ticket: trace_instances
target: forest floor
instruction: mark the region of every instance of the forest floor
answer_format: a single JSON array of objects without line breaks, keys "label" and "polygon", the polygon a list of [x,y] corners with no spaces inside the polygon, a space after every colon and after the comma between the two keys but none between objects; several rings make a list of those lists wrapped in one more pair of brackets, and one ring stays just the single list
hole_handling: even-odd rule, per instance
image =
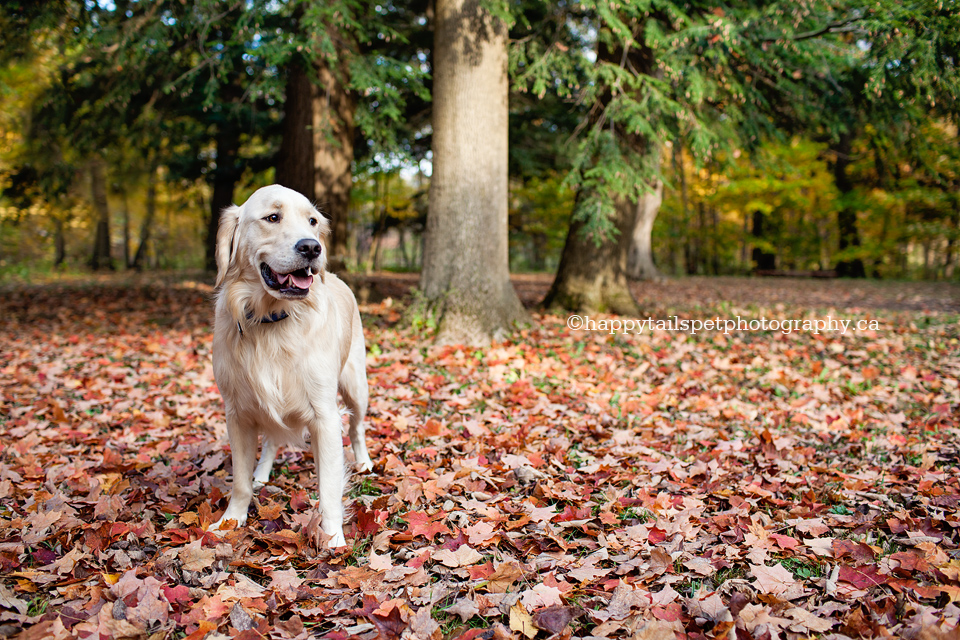
[{"label": "forest floor", "polygon": [[[957,638],[960,594],[960,286],[942,284],[695,277],[636,287],[644,319],[849,320],[866,328],[846,331],[645,331],[628,335],[567,329],[566,318],[534,312],[535,324],[487,350],[431,347],[402,317],[402,298],[417,276],[380,274],[363,305],[371,396],[367,433],[375,472],[354,477],[347,496],[355,515],[346,530],[349,546],[332,552],[310,546],[316,477],[310,452],[282,450],[271,483],[261,490],[246,527],[219,538],[204,531],[225,507],[232,474],[222,408],[211,369],[210,282],[173,277],[116,277],[0,286],[0,635],[33,638],[489,638],[789,638]],[[528,304],[546,292],[550,278],[519,275],[516,287]]]}]

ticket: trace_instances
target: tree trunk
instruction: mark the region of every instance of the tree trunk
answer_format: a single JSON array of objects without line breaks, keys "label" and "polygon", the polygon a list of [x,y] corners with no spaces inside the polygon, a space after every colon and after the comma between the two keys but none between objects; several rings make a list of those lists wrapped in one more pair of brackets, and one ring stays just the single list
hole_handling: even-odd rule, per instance
[{"label": "tree trunk", "polygon": [[[639,195],[636,204],[623,194],[615,199],[613,222],[618,234],[603,239],[598,246],[593,237],[585,237],[583,232],[584,222],[571,221],[556,277],[543,303],[547,307],[559,307],[573,311],[636,314],[639,310],[629,289],[627,273],[628,259],[636,225],[642,225],[639,234],[649,236],[647,225],[652,228],[658,206],[657,199],[663,196],[655,192],[649,202],[650,206],[646,220],[637,221],[639,210],[646,204],[649,194]],[[618,46],[610,48],[602,38],[598,50],[598,61],[621,64],[628,63],[633,72],[647,75],[658,74],[652,50],[646,46],[634,47],[627,52]],[[655,162],[650,162],[655,174],[659,173],[659,147],[655,141],[647,140],[637,134],[619,133],[621,146],[636,154],[656,153]],[[645,256],[639,256],[637,262],[642,265],[646,258],[651,258],[648,266],[654,269],[649,250]],[[634,24],[634,35],[642,39],[643,25]],[[581,187],[577,194],[578,203],[573,207],[575,212],[580,198],[587,195]],[[614,98],[608,94],[599,99],[607,105]]]},{"label": "tree trunk", "polygon": [[142,269],[147,255],[152,227],[156,211],[156,169],[153,168],[148,179],[148,187],[147,191],[145,216],[141,226],[139,244],[130,266],[138,271]]},{"label": "tree trunk", "polygon": [[124,268],[128,269],[131,267],[130,244],[130,208],[127,193],[125,187],[121,191],[124,211],[123,218],[123,262]]},{"label": "tree trunk", "polygon": [[439,315],[438,342],[482,344],[510,332],[513,323],[528,318],[511,283],[508,258],[508,110],[507,29],[503,22],[490,15],[478,0],[437,0],[435,8],[433,95],[433,175],[431,180],[421,287],[425,296]]},{"label": "tree trunk", "polygon": [[213,173],[213,191],[211,200],[210,215],[208,222],[206,242],[206,268],[211,271],[216,271],[216,239],[222,210],[232,205],[235,186],[241,175],[241,170],[237,162],[240,145],[240,132],[235,123],[227,120],[221,122],[216,138],[216,167]]},{"label": "tree trunk", "polygon": [[95,238],[93,251],[90,262],[91,268],[95,270],[104,268],[113,269],[110,242],[110,216],[106,190],[105,165],[104,161],[98,157],[90,161],[91,183],[91,193],[94,208],[97,214],[97,223],[95,231]]},{"label": "tree trunk", "polygon": [[713,275],[717,276],[720,275],[720,242],[718,238],[720,231],[720,210],[711,205],[710,210],[711,217],[710,259],[712,262]]},{"label": "tree trunk", "polygon": [[[759,271],[768,271],[776,269],[776,255],[772,253],[765,251],[759,246],[755,245],[752,251],[752,257],[755,264],[755,269]],[[762,239],[766,232],[765,217],[764,213],[760,209],[753,211],[753,221],[752,236],[758,240]]]},{"label": "tree trunk", "polygon": [[338,271],[345,267],[347,252],[348,217],[354,152],[355,116],[357,96],[347,88],[348,70],[346,56],[341,55],[336,69],[324,63],[310,69],[301,62],[293,62],[288,71],[283,135],[276,170],[276,182],[301,193],[313,202],[330,219],[331,227],[328,268]]},{"label": "tree trunk", "polygon": [[61,218],[54,215],[55,255],[54,267],[59,267],[64,263],[66,258],[65,233],[64,229],[65,225],[65,221]]},{"label": "tree trunk", "polygon": [[319,92],[305,70],[303,61],[293,61],[288,68],[281,144],[277,159],[275,174],[276,183],[294,190],[302,194],[312,202],[316,202],[315,183],[315,155],[314,136],[317,130],[315,119],[320,106],[315,103]]},{"label": "tree trunk", "polygon": [[[851,196],[854,189],[854,185],[847,172],[851,159],[853,135],[848,133],[842,135],[838,143],[833,150],[836,156],[833,168],[835,183],[841,195],[840,200],[840,208],[837,213],[839,233],[839,251],[844,252],[847,248],[861,247],[857,218],[857,212],[851,202]],[[841,260],[836,266],[837,275],[843,277],[864,278],[866,274],[862,260],[858,258]]]},{"label": "tree trunk", "polygon": [[591,237],[585,237],[582,231],[585,222],[572,220],[561,257],[556,277],[543,303],[546,308],[556,307],[571,311],[590,312],[607,312],[628,315],[638,314],[638,308],[629,290],[626,269],[632,229],[637,205],[624,198],[617,203],[614,223],[619,232],[618,236],[605,239],[598,248]]},{"label": "tree trunk", "polygon": [[[354,155],[355,115],[357,103],[356,95],[347,89],[348,70],[345,58],[341,55],[339,68],[335,70],[326,65],[321,65],[319,71],[320,88],[318,102],[323,108],[319,113],[319,125],[315,127],[314,143],[315,147],[315,196],[321,208],[331,219],[331,270],[344,270],[347,252],[348,216],[352,178],[352,164]],[[317,144],[318,138],[324,144]]]},{"label": "tree trunk", "polygon": [[[655,280],[663,278],[654,263],[652,253],[652,232],[653,226],[663,200],[663,184],[662,180],[657,179],[653,186],[653,190],[643,194],[638,199],[635,212],[627,265],[627,274],[629,278],[637,280]],[[658,172],[660,167],[659,150],[656,150],[657,158],[654,164]]]},{"label": "tree trunk", "polygon": [[749,248],[750,224],[750,215],[744,214],[743,218],[742,239],[740,255],[740,270],[743,271],[749,270],[748,262]]},{"label": "tree trunk", "polygon": [[683,160],[682,146],[679,141],[674,141],[672,152],[674,173],[679,178],[681,202],[681,217],[683,229],[682,235],[684,270],[689,276],[696,273],[695,263],[692,246],[689,236],[690,225],[689,220],[689,201],[685,167]]}]

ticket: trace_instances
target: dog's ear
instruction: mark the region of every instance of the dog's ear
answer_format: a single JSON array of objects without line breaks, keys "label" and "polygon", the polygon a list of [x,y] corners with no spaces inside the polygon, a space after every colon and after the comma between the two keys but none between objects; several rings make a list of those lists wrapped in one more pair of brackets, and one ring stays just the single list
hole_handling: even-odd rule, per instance
[{"label": "dog's ear", "polygon": [[219,287],[224,281],[226,273],[236,256],[240,214],[241,208],[235,205],[231,205],[223,210],[220,217],[217,239],[216,250],[217,277],[215,286]]}]

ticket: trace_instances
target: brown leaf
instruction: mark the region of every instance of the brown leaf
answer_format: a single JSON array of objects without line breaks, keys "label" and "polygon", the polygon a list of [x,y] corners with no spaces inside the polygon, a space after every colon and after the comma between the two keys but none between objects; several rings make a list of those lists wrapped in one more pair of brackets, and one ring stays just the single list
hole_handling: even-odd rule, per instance
[{"label": "brown leaf", "polygon": [[514,583],[523,577],[523,571],[516,563],[510,562],[503,562],[497,567],[492,575],[487,579],[486,586],[487,590],[492,593],[506,593]]},{"label": "brown leaf", "polygon": [[565,629],[574,618],[574,609],[570,607],[559,605],[555,605],[535,611],[532,617],[533,625],[537,628],[543,630],[552,635],[558,634]]}]

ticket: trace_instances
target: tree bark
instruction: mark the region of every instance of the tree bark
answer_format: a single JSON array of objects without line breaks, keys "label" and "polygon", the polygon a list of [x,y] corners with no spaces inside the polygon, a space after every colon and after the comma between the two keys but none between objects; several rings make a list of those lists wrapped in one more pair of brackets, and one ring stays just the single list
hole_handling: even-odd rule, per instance
[{"label": "tree bark", "polygon": [[[839,251],[844,252],[847,248],[861,247],[857,218],[857,212],[850,201],[854,186],[847,172],[851,159],[853,135],[848,133],[842,135],[838,143],[833,150],[836,156],[833,168],[835,183],[841,195],[840,202],[840,208],[837,213],[839,234]],[[865,268],[860,258],[842,260],[836,264],[837,275],[841,277],[866,278]]]},{"label": "tree bark", "polygon": [[[621,195],[614,203],[614,224],[618,233],[613,237],[604,238],[598,245],[595,238],[585,236],[583,232],[584,222],[571,221],[556,277],[543,303],[547,307],[559,307],[571,311],[596,312],[611,312],[621,314],[635,314],[639,310],[629,289],[627,274],[628,258],[636,224],[648,224],[652,230],[655,213],[648,220],[637,222],[639,210],[645,198],[641,195],[636,203]],[[652,50],[644,46],[631,48],[627,53],[620,47],[609,48],[602,39],[598,52],[598,60],[620,64],[627,60],[634,73],[648,74],[657,72]],[[659,169],[659,147],[652,147],[653,142],[633,134],[621,134],[621,146],[638,153],[657,153],[656,169]],[[634,31],[639,37],[643,27],[636,25]],[[609,94],[600,99],[607,102],[613,98]],[[576,199],[587,196],[581,189]]]},{"label": "tree bark", "polygon": [[[344,270],[347,252],[348,220],[354,150],[356,95],[346,87],[348,72],[345,58],[341,55],[339,68],[335,70],[326,65],[321,65],[319,69],[319,104],[325,107],[319,113],[319,126],[315,135],[315,196],[321,208],[331,219],[331,270]],[[317,137],[322,138],[323,144],[316,145]]]},{"label": "tree bark", "polygon": [[90,262],[91,268],[95,270],[105,268],[110,269],[114,268],[111,257],[110,236],[110,215],[106,189],[105,164],[101,158],[95,158],[90,162],[91,184],[91,192],[94,209],[97,214],[97,221],[93,251]]},{"label": "tree bark", "polygon": [[222,210],[233,204],[233,197],[235,186],[241,175],[241,170],[237,163],[240,144],[240,132],[237,126],[230,120],[221,121],[216,137],[216,167],[213,173],[213,191],[211,200],[210,215],[208,221],[206,243],[206,268],[211,271],[216,271],[216,239]]},{"label": "tree bark", "polygon": [[124,211],[123,218],[123,262],[124,268],[128,269],[131,267],[130,244],[130,208],[127,193],[124,187],[121,192]]},{"label": "tree bark", "polygon": [[682,233],[684,270],[688,276],[696,273],[696,269],[692,243],[689,236],[690,225],[689,220],[689,201],[686,174],[681,143],[676,140],[673,144],[672,155],[674,174],[679,178],[681,202],[681,218],[684,229]]},{"label": "tree bark", "polygon": [[[755,264],[755,269],[761,271],[776,270],[776,255],[772,253],[765,251],[759,246],[755,245],[752,252],[752,257]],[[753,211],[753,224],[752,233],[753,237],[759,240],[763,238],[766,232],[765,215],[760,209]]]},{"label": "tree bark", "polygon": [[[627,274],[629,278],[637,280],[657,280],[663,278],[654,263],[652,252],[652,229],[663,200],[663,180],[656,179],[652,190],[640,196],[636,205],[627,265]],[[655,169],[659,172],[660,164],[659,149],[656,153]]]},{"label": "tree bark", "polygon": [[156,169],[153,168],[148,179],[148,185],[146,201],[146,209],[140,232],[140,238],[137,250],[129,266],[137,270],[142,270],[147,255],[152,227],[156,211]]},{"label": "tree bark", "polygon": [[348,219],[354,150],[356,95],[347,88],[348,72],[345,56],[341,55],[336,69],[324,63],[314,67],[305,67],[303,62],[293,62],[288,70],[287,91],[282,141],[276,168],[276,182],[301,193],[313,202],[330,219],[331,229],[329,269],[337,271],[344,269],[347,252]]},{"label": "tree bark", "polygon": [[508,91],[506,26],[483,9],[480,0],[437,0],[435,8],[433,95],[433,175],[431,180],[421,287],[426,298],[439,315],[438,343],[483,344],[507,334],[514,323],[528,318],[509,279],[508,244]]},{"label": "tree bark", "polygon": [[55,237],[55,259],[54,266],[59,267],[64,263],[66,258],[65,225],[65,220],[57,216],[54,216],[54,225],[55,229],[54,233]]},{"label": "tree bark", "polygon": [[315,185],[314,136],[316,132],[317,100],[318,92],[306,70],[302,61],[295,60],[288,66],[282,129],[282,139],[275,170],[275,182],[303,194],[312,202],[316,202]]},{"label": "tree bark", "polygon": [[624,198],[617,203],[615,225],[619,232],[618,237],[605,239],[598,247],[591,237],[586,237],[582,231],[585,225],[583,221],[571,221],[556,277],[543,303],[544,307],[584,312],[608,312],[627,315],[636,315],[638,308],[629,290],[626,269],[632,229],[637,205]]}]

